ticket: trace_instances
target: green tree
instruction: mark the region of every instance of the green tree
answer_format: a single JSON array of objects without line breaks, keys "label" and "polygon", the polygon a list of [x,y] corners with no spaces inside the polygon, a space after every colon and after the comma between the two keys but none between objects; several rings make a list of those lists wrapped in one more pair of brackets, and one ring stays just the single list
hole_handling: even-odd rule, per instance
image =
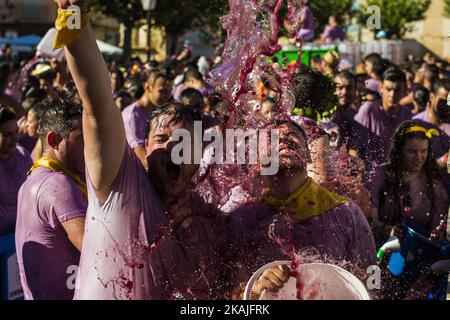
[{"label": "green tree", "polygon": [[139,27],[144,21],[145,15],[140,0],[91,0],[91,7],[95,12],[100,12],[115,19],[124,25],[124,53],[123,55],[126,60],[131,56],[131,41],[133,28]]},{"label": "green tree", "polygon": [[366,5],[362,5],[359,12],[358,19],[361,24],[365,26],[368,19],[372,14],[368,12],[367,7],[374,5],[379,7],[381,12],[381,29],[387,33],[387,38],[392,39],[401,39],[406,34],[414,30],[414,26],[409,23],[423,20],[426,12],[431,4],[431,0],[367,0]]},{"label": "green tree", "polygon": [[445,6],[445,15],[448,17],[450,17],[450,0],[444,0]]},{"label": "green tree", "polygon": [[226,14],[229,8],[227,0],[173,0],[169,1],[165,0],[159,0],[152,16],[156,26],[164,27],[169,37],[173,40],[172,43],[174,43],[176,38],[191,28],[201,26],[210,26],[213,32],[221,32],[221,28],[220,17]]},{"label": "green tree", "polygon": [[[192,0],[159,0],[154,11],[150,15],[155,26],[164,27],[170,38],[175,39],[181,34],[192,27],[208,25],[215,31],[221,30],[219,18],[228,11],[228,0],[210,0],[206,1]],[[124,45],[124,56],[128,58],[131,52],[131,42],[132,30],[146,22],[146,13],[142,10],[141,0],[91,0],[91,5],[94,10],[116,19],[125,26]]]}]

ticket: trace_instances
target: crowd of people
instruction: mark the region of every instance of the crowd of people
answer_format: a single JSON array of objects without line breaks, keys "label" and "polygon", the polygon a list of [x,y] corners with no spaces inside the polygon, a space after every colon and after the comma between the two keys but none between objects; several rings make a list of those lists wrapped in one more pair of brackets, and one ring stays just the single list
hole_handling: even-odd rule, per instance
[{"label": "crowd of people", "polygon": [[[317,259],[349,268],[358,275],[377,262],[382,271],[382,287],[374,296],[384,299],[418,299],[436,289],[437,281],[449,270],[431,271],[431,264],[450,257],[422,256],[400,276],[390,274],[387,259],[377,261],[377,249],[394,237],[405,244],[411,229],[425,239],[420,250],[427,253],[427,245],[444,243],[449,205],[450,180],[446,170],[450,146],[449,63],[430,56],[419,58],[411,56],[398,66],[375,53],[366,57],[361,65],[351,67],[333,50],[312,66],[298,65],[293,84],[295,107],[289,119],[277,117],[279,94],[265,78],[255,80],[259,101],[253,115],[265,129],[278,129],[279,171],[271,176],[247,175],[264,192],[249,201],[242,186],[224,186],[218,177],[211,174],[214,164],[173,163],[172,152],[177,143],[173,134],[181,128],[193,134],[195,121],[201,121],[204,131],[222,132],[230,126],[231,102],[223,98],[209,81],[214,62],[184,53],[161,62],[106,62],[97,47],[92,29],[88,23],[75,41],[67,45],[63,61],[38,56],[18,67],[4,59],[0,69],[0,237],[14,232],[22,286],[27,299],[241,299],[246,282],[256,270],[269,262],[307,256],[312,249]],[[276,291],[283,286],[292,271],[283,266],[264,271],[251,290],[256,300],[264,290]],[[331,18],[321,40],[345,38],[335,18]],[[77,270],[76,284],[67,280],[73,267]],[[314,36],[302,29],[302,36]]]}]

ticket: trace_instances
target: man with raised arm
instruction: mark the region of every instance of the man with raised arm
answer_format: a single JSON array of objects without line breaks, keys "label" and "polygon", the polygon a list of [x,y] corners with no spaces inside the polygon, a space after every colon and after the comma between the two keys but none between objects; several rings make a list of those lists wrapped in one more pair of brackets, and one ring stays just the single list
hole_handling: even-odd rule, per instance
[{"label": "man with raised arm", "polygon": [[174,103],[157,109],[151,118],[146,145],[149,169],[147,173],[139,159],[127,143],[121,114],[114,104],[109,76],[105,63],[98,48],[86,15],[85,2],[76,0],[58,0],[61,20],[69,5],[80,5],[82,14],[82,29],[77,32],[70,33],[62,28],[56,41],[58,46],[66,46],[65,53],[69,67],[83,103],[83,125],[89,204],[86,220],[86,225],[75,295],[75,299],[204,299],[215,298],[214,293],[221,292],[218,281],[221,271],[217,264],[220,260],[221,254],[217,247],[217,238],[213,226],[213,218],[206,214],[202,216],[186,207],[172,206],[181,199],[190,204],[189,184],[198,166],[188,164],[176,165],[172,162],[171,152],[175,144],[172,134],[177,129],[183,128],[193,133],[195,114],[187,108]]}]

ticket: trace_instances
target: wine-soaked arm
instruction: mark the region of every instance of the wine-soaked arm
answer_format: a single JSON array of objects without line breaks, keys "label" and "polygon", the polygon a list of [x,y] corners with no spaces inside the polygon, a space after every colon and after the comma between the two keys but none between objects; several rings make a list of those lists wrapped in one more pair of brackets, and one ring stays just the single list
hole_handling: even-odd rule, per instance
[{"label": "wine-soaked arm", "polygon": [[[77,40],[65,48],[67,62],[83,104],[83,130],[85,145],[85,160],[89,175],[98,199],[103,202],[107,199],[113,184],[118,174],[125,150],[126,144],[125,132],[121,114],[114,104],[109,74],[104,60],[97,45],[90,25],[88,24],[81,33]],[[59,0],[59,8],[65,8],[69,5],[83,5],[82,1],[70,0]]]}]

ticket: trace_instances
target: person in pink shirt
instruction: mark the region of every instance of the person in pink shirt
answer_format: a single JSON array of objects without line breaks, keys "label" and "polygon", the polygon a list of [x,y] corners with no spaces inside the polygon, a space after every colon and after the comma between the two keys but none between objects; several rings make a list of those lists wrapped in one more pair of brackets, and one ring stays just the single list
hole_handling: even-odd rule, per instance
[{"label": "person in pink shirt", "polygon": [[184,75],[184,79],[183,83],[179,85],[175,88],[172,91],[173,96],[176,101],[180,101],[181,95],[183,91],[189,88],[197,90],[201,92],[207,98],[211,96],[213,92],[212,88],[206,83],[202,74],[198,70],[194,69],[189,69]]},{"label": "person in pink shirt", "polygon": [[387,70],[383,75],[381,90],[382,94],[382,100],[369,101],[363,104],[354,118],[353,139],[352,144],[357,150],[360,156],[370,168],[374,163],[379,164],[386,161],[394,132],[400,124],[412,118],[412,111],[408,108],[400,105],[400,100],[405,96],[406,88],[406,75],[399,69],[392,67]]},{"label": "person in pink shirt", "polygon": [[[152,113],[145,147],[147,156],[148,172],[126,141],[126,136],[121,114],[114,104],[108,71],[96,42],[89,22],[77,39],[66,46],[65,51],[69,67],[83,102],[83,130],[84,134],[89,204],[87,215],[84,239],[76,286],[75,299],[211,299],[221,294],[223,283],[219,281],[223,271],[217,234],[214,228],[214,216],[195,202],[189,190],[191,180],[198,166],[191,164],[176,165],[172,162],[171,153],[176,143],[172,136],[176,129],[184,129],[192,133],[195,116],[191,109],[175,103],[162,106]],[[58,1],[61,9],[73,4],[83,5],[81,1]]]},{"label": "person in pink shirt", "polygon": [[308,42],[313,41],[315,36],[314,29],[314,16],[312,11],[309,6],[305,5],[303,10],[302,13],[301,20],[302,18],[302,27],[299,31],[298,35],[302,40],[303,41]]},{"label": "person in pink shirt", "polygon": [[[443,180],[436,163],[431,142],[440,132],[433,128],[426,128],[421,121],[409,121],[402,124],[397,130],[394,137],[389,159],[389,162],[377,167],[371,172],[368,184],[372,196],[374,232],[380,246],[392,236],[399,238],[401,246],[411,247],[410,240],[404,233],[406,227],[413,230],[425,239],[444,241],[447,224],[448,207],[450,203]],[[422,246],[417,253],[410,249],[400,253],[406,261],[402,274],[394,277],[389,274],[382,278],[383,287],[382,291],[385,299],[404,299],[409,289],[421,274],[426,274],[434,260],[430,257],[432,250],[422,241]],[[381,266],[385,265],[384,261]]]},{"label": "person in pink shirt", "polygon": [[21,147],[17,146],[18,138],[18,129],[16,116],[6,108],[0,106],[0,236],[13,232],[16,224],[17,208],[17,195],[20,187],[26,179],[27,173],[33,164],[29,153]]},{"label": "person in pink shirt", "polygon": [[446,135],[450,137],[450,109],[447,103],[447,97],[450,92],[450,81],[441,80],[437,80],[434,84],[426,110],[418,114],[413,117],[414,120],[421,120],[428,123],[432,124],[440,128]]},{"label": "person in pink shirt", "polygon": [[41,111],[39,135],[43,146],[43,157],[36,161],[27,179],[22,186],[18,195],[18,209],[16,229],[16,245],[21,281],[26,300],[72,300],[74,294],[76,273],[79,262],[83,238],[85,217],[87,207],[86,186],[82,179],[84,172],[83,136],[81,126],[81,107],[67,100],[57,98],[44,101],[40,107]]},{"label": "person in pink shirt", "polygon": [[[311,178],[307,176],[306,164],[311,160],[303,129],[293,122],[279,121],[272,128],[278,128],[280,133],[279,155],[280,159],[280,169],[277,175],[262,177],[263,183],[268,189],[268,193],[259,204],[246,206],[236,210],[231,216],[236,252],[235,258],[241,265],[235,276],[235,282],[246,282],[254,272],[264,265],[273,261],[293,259],[292,254],[313,248],[323,260],[330,259],[337,263],[348,262],[361,268],[365,268],[375,263],[375,244],[369,224],[361,210],[356,204],[321,187]],[[272,278],[272,282],[258,281],[259,285],[254,286],[253,292],[257,297],[264,289],[275,290],[280,287],[280,281]],[[278,274],[277,269],[272,272]]]},{"label": "person in pink shirt", "polygon": [[166,75],[161,72],[155,71],[148,74],[146,82],[144,86],[145,91],[141,98],[137,101],[125,108],[122,113],[127,142],[134,151],[145,167],[146,167],[146,160],[145,141],[147,132],[146,131],[148,119],[148,115],[150,111],[155,109],[159,105],[168,102],[170,99],[169,83],[166,79]]},{"label": "person in pink shirt", "polygon": [[346,35],[342,28],[339,25],[338,19],[334,16],[330,16],[329,19],[329,23],[325,28],[320,40],[322,42],[333,42],[342,41],[346,40]]},{"label": "person in pink shirt", "polygon": [[424,229],[435,238],[444,238],[444,229],[442,224],[446,224],[448,207],[450,203],[435,159],[431,141],[440,133],[436,129],[425,127],[421,121],[414,120],[403,123],[397,130],[394,136],[392,149],[390,153],[389,162],[376,167],[369,176],[368,187],[371,193],[373,206],[376,210],[375,215],[377,230],[386,240],[398,225],[403,221],[414,228]]}]

